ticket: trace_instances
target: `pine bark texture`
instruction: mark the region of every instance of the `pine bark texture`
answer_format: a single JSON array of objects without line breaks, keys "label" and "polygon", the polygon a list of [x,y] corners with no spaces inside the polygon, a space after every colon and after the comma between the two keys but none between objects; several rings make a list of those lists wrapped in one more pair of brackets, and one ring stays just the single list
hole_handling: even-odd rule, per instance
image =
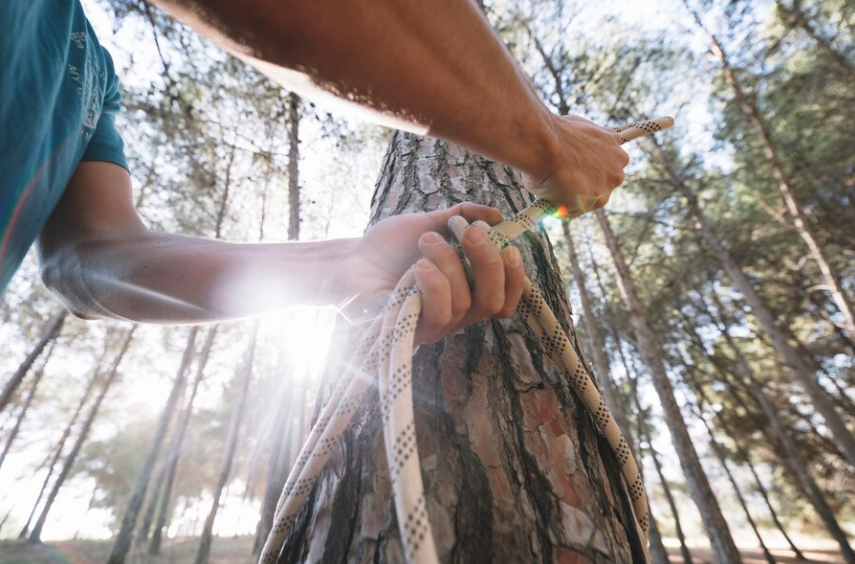
[{"label": "pine bark texture", "polygon": [[615,264],[617,282],[628,311],[631,325],[635,334],[639,352],[650,373],[651,379],[661,404],[667,426],[692,498],[700,513],[717,564],[734,564],[742,562],[741,558],[692,442],[675,397],[673,387],[665,368],[658,342],[644,312],[626,261],[604,211],[600,209],[594,212],[610,250]]},{"label": "pine bark texture", "polygon": [[[593,421],[570,390],[560,369],[552,362],[522,320],[514,319],[483,322],[432,346],[422,346],[415,355],[413,372],[416,431],[430,519],[442,563],[625,563],[642,561],[642,545],[615,457],[594,426]],[[279,561],[286,563],[404,563],[391,497],[376,390],[369,392],[300,515]],[[509,216],[531,202],[509,170],[437,140],[397,132],[391,140],[373,202],[372,221],[396,214],[445,208],[464,200],[495,206]],[[575,342],[570,312],[549,242],[543,236],[529,233],[518,240],[527,273],[544,294]],[[346,331],[343,327],[335,343],[345,350]],[[330,378],[337,378],[334,359]]]}]

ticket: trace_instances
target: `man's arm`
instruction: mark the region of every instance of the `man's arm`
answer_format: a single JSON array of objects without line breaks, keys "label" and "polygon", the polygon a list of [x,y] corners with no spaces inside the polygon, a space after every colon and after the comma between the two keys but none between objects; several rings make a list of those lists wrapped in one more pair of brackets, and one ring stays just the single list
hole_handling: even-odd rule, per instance
[{"label": "man's arm", "polygon": [[151,0],[289,88],[313,97],[334,95],[343,102],[361,107],[375,121],[419,133],[439,136],[520,170],[532,192],[579,213],[604,205],[613,189],[623,181],[623,167],[629,162],[616,134],[579,117],[563,118],[551,114],[472,0],[437,0],[430,2],[406,0],[241,0]]},{"label": "man's arm", "polygon": [[134,210],[129,173],[122,167],[106,162],[82,162],[40,237],[38,245],[43,280],[77,316],[92,318],[116,318],[159,323],[203,322],[239,318],[298,304],[339,305],[355,304],[374,313],[380,300],[393,289],[403,271],[423,256],[415,275],[426,305],[417,336],[420,342],[436,340],[458,328],[492,316],[511,316],[522,292],[522,273],[517,249],[500,252],[490,245],[480,245],[474,232],[463,241],[475,271],[475,291],[471,293],[461,265],[450,245],[434,240],[451,215],[459,213],[471,221],[479,219],[496,224],[502,217],[495,209],[469,204],[441,212],[400,216],[378,223],[361,238],[308,242],[241,244],[153,232],[147,229]]}]

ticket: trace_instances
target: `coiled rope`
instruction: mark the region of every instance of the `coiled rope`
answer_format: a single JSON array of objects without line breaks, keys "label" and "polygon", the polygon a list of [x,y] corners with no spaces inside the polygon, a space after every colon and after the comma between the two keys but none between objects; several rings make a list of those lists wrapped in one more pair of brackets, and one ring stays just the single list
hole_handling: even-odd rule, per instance
[{"label": "coiled rope", "polygon": [[[361,337],[354,353],[313,427],[289,475],[277,505],[272,529],[263,547],[259,564],[275,564],[299,512],[366,392],[377,377],[387,460],[397,520],[407,564],[438,564],[439,560],[427,512],[417,447],[412,398],[412,361],[414,338],[422,303],[414,278],[414,268],[409,268],[391,294],[383,310]],[[629,493],[638,526],[646,537],[648,526],[648,508],[641,475],[626,441],[569,339],[541,294],[526,276],[519,311],[540,340],[549,356],[563,367],[572,389],[592,416],[597,427],[615,453]],[[500,248],[536,225],[539,220],[558,211],[558,206],[540,199],[512,218],[492,227],[483,222],[468,223],[459,215],[448,222],[451,231],[459,241],[467,228],[485,229],[490,240]],[[673,118],[664,117],[613,128],[624,143],[672,126]]]}]

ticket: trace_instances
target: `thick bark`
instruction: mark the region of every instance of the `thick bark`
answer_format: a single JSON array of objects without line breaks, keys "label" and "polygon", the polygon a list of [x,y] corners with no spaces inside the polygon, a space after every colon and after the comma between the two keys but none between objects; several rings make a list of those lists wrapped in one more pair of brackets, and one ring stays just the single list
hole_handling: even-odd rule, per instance
[{"label": "thick bark", "polygon": [[[616,459],[567,385],[564,374],[549,358],[521,319],[481,322],[433,346],[421,346],[414,358],[414,392],[416,432],[426,491],[427,507],[441,562],[473,564],[499,562],[642,562],[644,551]],[[280,562],[403,563],[403,554],[392,502],[376,392],[369,393],[337,447],[329,466],[322,475],[285,546]],[[508,216],[530,203],[511,171],[438,140],[397,133],[391,141],[373,203],[373,221],[394,214],[435,209],[468,200],[498,207]],[[531,232],[518,240],[529,277],[541,289],[574,341],[569,310],[548,241]],[[338,343],[347,343],[346,329],[340,328]],[[330,378],[343,365],[332,361]]]},{"label": "thick bark", "polygon": [[722,334],[728,347],[734,355],[740,370],[739,377],[747,385],[748,389],[768,419],[777,438],[783,448],[787,463],[793,470],[808,499],[816,510],[833,539],[838,543],[847,564],[855,564],[855,552],[851,547],[845,533],[827,503],[819,487],[809,472],[806,462],[799,452],[776,408],[769,399],[743,354],[727,330],[728,323],[719,304],[722,326],[718,323],[717,318],[710,316]]},{"label": "thick bark", "polygon": [[289,93],[289,145],[288,164],[289,186],[289,213],[288,240],[297,240],[300,236],[300,197],[299,174],[299,148],[300,98],[296,93]]},{"label": "thick bark", "polygon": [[[604,399],[609,407],[623,435],[630,441],[631,434],[625,405],[612,379],[610,363],[607,355],[605,341],[594,316],[591,300],[584,274],[581,268],[570,229],[569,220],[563,220],[562,225],[572,270],[580,296],[588,336],[590,341],[587,346],[592,353],[595,369],[599,376],[599,381]],[[667,564],[669,560],[655,519],[651,519],[649,532],[650,550],[651,558],[654,564]],[[641,459],[637,450],[632,448],[637,461],[641,466]]]},{"label": "thick bark", "polygon": [[163,484],[164,491],[157,512],[157,518],[148,548],[148,555],[159,555],[162,544],[162,538],[168,525],[171,510],[170,506],[175,479],[183,442],[192,412],[195,400],[213,345],[218,330],[217,326],[212,326],[208,332],[198,362],[195,376],[186,408],[182,413],[176,426],[176,430],[166,458],[167,467]]},{"label": "thick bark", "polygon": [[[804,242],[822,274],[824,283],[844,318],[844,326],[850,336],[855,336],[855,310],[840,281],[840,277],[817,236],[809,219],[797,197],[792,179],[785,169],[777,146],[772,137],[771,130],[755,99],[746,92],[730,61],[728,53],[715,35],[708,32],[713,52],[721,62],[726,82],[733,92],[735,100],[747,119],[753,126],[763,145],[765,158],[777,188],[792,219],[795,229]],[[855,466],[855,439],[849,434],[846,448],[852,450],[846,455]],[[704,28],[698,13],[689,8],[699,27]],[[836,423],[828,422],[829,427],[835,428]]]},{"label": "thick bark", "polygon": [[44,506],[28,539],[29,542],[41,542],[41,533],[53,504],[62,486],[69,475],[75,461],[82,447],[85,442],[102,403],[107,393],[119,376],[119,367],[131,342],[136,326],[128,330],[120,350],[114,360],[110,371],[104,379],[100,392],[91,406],[78,434],[77,438],[71,450],[67,456],[62,468],[47,498]]},{"label": "thick bark", "polygon": [[120,529],[108,560],[108,564],[123,564],[132,544],[133,534],[139,513],[147,491],[155,463],[180,397],[185,386],[187,370],[191,361],[195,347],[195,338],[199,328],[195,326],[189,330],[187,341],[180,365],[173,383],[171,391],[160,417],[156,431],[134,489],[125,511]]},{"label": "thick bark", "polygon": [[68,312],[64,308],[51,318],[46,325],[39,340],[33,347],[15,372],[5,385],[0,395],[0,412],[3,411],[11,400],[15,392],[21,384],[33,364],[48,344],[58,336],[66,318]]},{"label": "thick bark", "polygon": [[827,426],[837,441],[850,464],[855,468],[855,439],[835,407],[832,399],[816,380],[816,372],[790,342],[784,330],[776,324],[775,317],[713,230],[703,214],[697,198],[676,172],[661,152],[657,148],[656,155],[674,185],[685,198],[697,232],[706,242],[727,273],[736,288],[740,291],[782,362],[786,365],[793,376],[808,394],[817,410],[826,422]]},{"label": "thick bark", "polygon": [[238,369],[235,380],[235,385],[238,389],[236,403],[231,415],[227,435],[224,455],[213,494],[213,502],[203,527],[199,549],[196,557],[195,564],[208,564],[213,537],[213,530],[222,495],[229,478],[237,445],[244,413],[252,374],[254,354],[258,327],[256,322],[255,330],[244,361]]},{"label": "thick bark", "polygon": [[675,397],[673,387],[668,377],[656,337],[646,318],[631,275],[619,245],[604,212],[600,209],[594,212],[610,250],[616,267],[616,279],[630,317],[630,321],[637,340],[640,355],[648,369],[657,394],[692,498],[698,508],[716,560],[720,564],[734,564],[743,562],[732,538],[728,527],[693,445]]},{"label": "thick bark", "polygon": [[24,419],[35,397],[40,382],[44,374],[46,366],[53,351],[54,342],[45,354],[45,358],[41,365],[34,375],[32,384],[19,413],[15,423],[6,440],[2,453],[0,453],[0,467],[1,469],[6,457],[10,451],[11,447],[19,432]]}]

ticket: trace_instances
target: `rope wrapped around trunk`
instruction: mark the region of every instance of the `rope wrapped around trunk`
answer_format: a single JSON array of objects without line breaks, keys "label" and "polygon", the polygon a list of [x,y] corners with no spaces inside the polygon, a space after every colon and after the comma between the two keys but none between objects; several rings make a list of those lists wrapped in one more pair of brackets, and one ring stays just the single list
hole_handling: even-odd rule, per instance
[{"label": "rope wrapped around trunk", "polygon": [[[385,307],[361,337],[355,351],[313,427],[289,475],[278,502],[272,528],[259,557],[259,564],[275,564],[299,512],[366,392],[377,378],[387,461],[398,525],[407,564],[438,564],[439,560],[428,516],[416,441],[412,396],[412,360],[415,333],[422,305],[421,296],[415,283],[414,268],[409,268],[390,295]],[[615,453],[630,496],[638,527],[645,538],[648,530],[648,508],[641,475],[627,443],[575,349],[542,295],[527,277],[518,310],[540,340],[551,359],[562,366],[571,388],[592,416],[597,427]],[[470,225],[460,216],[452,218],[448,227],[459,241],[467,228],[484,229],[492,243],[501,248],[526,231],[535,227],[540,219],[556,213],[559,207],[540,199],[512,218],[492,227],[480,221]],[[673,118],[664,117],[614,128],[624,143],[672,126]]]}]

